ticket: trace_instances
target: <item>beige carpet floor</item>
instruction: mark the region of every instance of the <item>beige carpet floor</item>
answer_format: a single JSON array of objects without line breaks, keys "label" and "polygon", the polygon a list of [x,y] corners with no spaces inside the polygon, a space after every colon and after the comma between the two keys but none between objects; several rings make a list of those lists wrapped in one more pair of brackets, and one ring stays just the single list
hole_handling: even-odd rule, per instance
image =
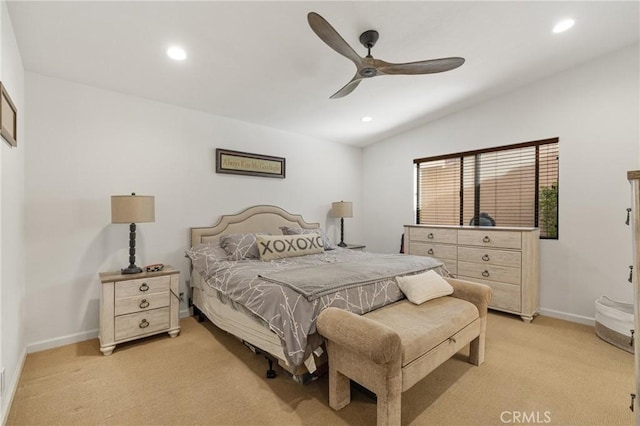
[{"label": "beige carpet floor", "polygon": [[[361,391],[353,389],[351,404],[337,413],[328,406],[327,376],[304,386],[293,381],[279,369],[277,379],[265,379],[266,361],[208,322],[198,323],[193,317],[181,320],[182,334],[173,340],[165,334],[118,346],[111,357],[102,356],[96,339],[28,355],[8,418],[7,425],[71,425],[75,424],[154,425],[374,425],[376,420],[375,401]],[[633,386],[633,356],[599,339],[591,327],[541,316],[526,325],[518,317],[491,312],[488,324],[486,362],[479,368],[466,363],[467,349],[462,351],[404,394],[402,402],[402,424],[423,425],[490,425],[513,424],[593,425],[633,425],[634,418],[628,407]]]}]

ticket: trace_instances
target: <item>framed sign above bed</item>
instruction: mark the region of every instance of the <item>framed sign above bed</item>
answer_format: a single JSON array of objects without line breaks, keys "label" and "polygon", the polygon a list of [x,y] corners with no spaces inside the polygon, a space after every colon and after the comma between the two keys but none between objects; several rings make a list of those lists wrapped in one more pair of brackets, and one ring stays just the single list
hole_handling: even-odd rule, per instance
[{"label": "framed sign above bed", "polygon": [[8,94],[4,85],[5,84],[0,83],[0,134],[11,146],[16,147],[17,145],[17,112],[16,108]]},{"label": "framed sign above bed", "polygon": [[286,158],[257,154],[235,151],[217,148],[216,151],[216,173],[245,175],[281,178],[286,178]]}]

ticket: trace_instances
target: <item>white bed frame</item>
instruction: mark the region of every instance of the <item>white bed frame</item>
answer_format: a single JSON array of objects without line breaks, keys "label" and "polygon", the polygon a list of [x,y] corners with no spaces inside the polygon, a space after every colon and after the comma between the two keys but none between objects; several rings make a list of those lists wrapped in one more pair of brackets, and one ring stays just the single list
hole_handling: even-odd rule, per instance
[{"label": "white bed frame", "polygon": [[[261,320],[221,302],[216,291],[204,283],[199,274],[192,270],[191,276],[192,300],[193,306],[219,328],[237,337],[254,348],[271,356],[281,366],[297,378],[308,371],[303,368],[294,369],[287,364],[280,340]],[[267,232],[276,235],[280,235],[282,226],[296,227],[308,229],[316,229],[320,227],[319,223],[310,223],[305,221],[301,215],[292,214],[279,207],[270,205],[256,205],[234,215],[223,215],[213,227],[191,228],[191,246],[203,243],[217,243],[223,235],[238,233],[244,233]]]}]

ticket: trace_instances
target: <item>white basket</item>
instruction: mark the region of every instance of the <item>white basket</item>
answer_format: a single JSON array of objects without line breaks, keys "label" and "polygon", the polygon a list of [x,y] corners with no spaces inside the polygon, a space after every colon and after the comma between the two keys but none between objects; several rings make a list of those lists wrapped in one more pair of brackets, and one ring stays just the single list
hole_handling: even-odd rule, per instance
[{"label": "white basket", "polygon": [[633,353],[632,331],[634,327],[634,308],[632,304],[613,300],[605,296],[601,296],[596,302],[596,313],[595,317],[596,323],[595,327],[596,333],[601,339],[626,351]]}]

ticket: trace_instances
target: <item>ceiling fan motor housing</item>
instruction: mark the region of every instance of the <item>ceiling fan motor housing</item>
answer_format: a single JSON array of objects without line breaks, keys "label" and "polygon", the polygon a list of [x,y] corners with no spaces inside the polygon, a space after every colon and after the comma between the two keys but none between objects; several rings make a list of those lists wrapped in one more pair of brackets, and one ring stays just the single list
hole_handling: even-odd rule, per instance
[{"label": "ceiling fan motor housing", "polygon": [[377,31],[373,30],[367,30],[360,35],[359,39],[361,43],[362,44],[363,44],[365,48],[370,49],[375,46],[376,43],[379,37],[379,33]]}]

